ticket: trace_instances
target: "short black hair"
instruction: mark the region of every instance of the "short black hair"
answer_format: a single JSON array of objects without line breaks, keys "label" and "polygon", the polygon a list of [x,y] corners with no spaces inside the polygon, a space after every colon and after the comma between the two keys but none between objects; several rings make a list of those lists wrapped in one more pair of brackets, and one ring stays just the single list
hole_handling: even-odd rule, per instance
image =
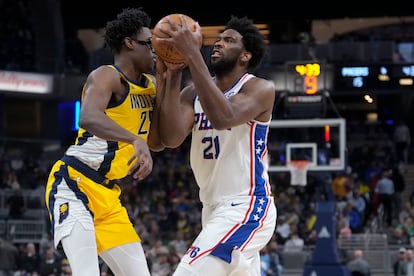
[{"label": "short black hair", "polygon": [[249,62],[248,69],[253,70],[257,69],[262,63],[267,53],[268,47],[264,35],[261,34],[258,28],[254,25],[252,20],[246,17],[239,18],[235,16],[231,16],[225,27],[225,30],[230,29],[234,29],[242,35],[242,41],[244,46],[246,50],[252,53],[252,57]]},{"label": "short black hair", "polygon": [[141,8],[127,8],[122,10],[117,16],[117,18],[111,21],[107,22],[105,29],[105,33],[104,38],[106,45],[113,51],[111,52],[119,53],[123,44],[123,39],[126,37],[130,37],[140,32],[143,27],[147,27],[150,28],[151,20],[147,13]]}]

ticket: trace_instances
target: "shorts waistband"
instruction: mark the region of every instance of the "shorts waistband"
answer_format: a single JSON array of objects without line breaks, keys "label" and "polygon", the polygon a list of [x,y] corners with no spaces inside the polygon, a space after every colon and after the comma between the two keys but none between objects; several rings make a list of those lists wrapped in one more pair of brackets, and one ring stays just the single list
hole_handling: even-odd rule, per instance
[{"label": "shorts waistband", "polygon": [[82,162],[76,158],[72,156],[66,155],[64,155],[61,159],[64,163],[71,167],[72,167],[80,172],[93,181],[106,187],[110,189],[112,189],[117,182],[117,180],[110,180],[104,177],[98,172]]}]

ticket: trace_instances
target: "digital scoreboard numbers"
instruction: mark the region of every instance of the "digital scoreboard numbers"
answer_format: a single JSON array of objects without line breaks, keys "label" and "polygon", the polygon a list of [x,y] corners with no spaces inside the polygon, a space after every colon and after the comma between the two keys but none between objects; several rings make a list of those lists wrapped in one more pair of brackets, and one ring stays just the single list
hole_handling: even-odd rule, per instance
[{"label": "digital scoreboard numbers", "polygon": [[340,73],[341,79],[343,79],[346,83],[346,85],[355,88],[364,88],[366,87],[368,82],[369,82],[370,72],[370,68],[366,66],[359,66],[357,67],[342,67]]},{"label": "digital scoreboard numbers", "polygon": [[393,77],[395,80],[397,86],[402,88],[406,87],[407,88],[414,88],[413,86],[414,74],[414,65],[394,65],[393,68]]},{"label": "digital scoreboard numbers", "polygon": [[300,76],[303,78],[303,85],[300,86],[304,90],[305,94],[313,94],[317,93],[318,89],[318,78],[321,74],[321,69],[320,64],[316,63],[308,63],[304,64],[299,64],[295,65],[295,72]]},{"label": "digital scoreboard numbers", "polygon": [[318,92],[325,89],[332,89],[332,78],[330,73],[329,75],[329,71],[330,66],[314,62],[293,62],[286,64],[286,79],[287,81],[285,89],[288,91],[302,93],[310,95],[316,94]]},{"label": "digital scoreboard numbers", "polygon": [[390,90],[404,88],[413,88],[414,70],[414,65],[388,64],[380,64],[378,65],[369,65],[347,66],[336,66],[335,71],[334,86],[336,91],[347,90],[352,90],[357,91],[361,90],[365,91],[370,90],[372,91],[377,90]]},{"label": "digital scoreboard numbers", "polygon": [[[409,65],[405,66],[400,66],[400,71],[401,69],[402,76],[409,77],[414,77],[414,65]],[[397,73],[399,73],[398,71]]]},{"label": "digital scoreboard numbers", "polygon": [[[342,66],[336,68],[337,72],[336,73],[335,86],[336,90],[347,90],[351,89],[355,90],[364,89],[362,90],[371,89],[376,87],[378,82],[376,78],[378,74],[378,68],[374,66]],[[382,70],[388,70],[386,68]]]}]

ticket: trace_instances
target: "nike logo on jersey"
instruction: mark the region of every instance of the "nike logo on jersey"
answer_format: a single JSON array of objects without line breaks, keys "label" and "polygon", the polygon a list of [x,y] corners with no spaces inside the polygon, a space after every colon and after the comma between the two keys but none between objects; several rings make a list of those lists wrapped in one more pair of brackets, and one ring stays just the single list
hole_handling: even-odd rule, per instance
[{"label": "nike logo on jersey", "polygon": [[231,205],[232,206],[237,206],[243,204],[241,203],[236,203],[232,202]]}]

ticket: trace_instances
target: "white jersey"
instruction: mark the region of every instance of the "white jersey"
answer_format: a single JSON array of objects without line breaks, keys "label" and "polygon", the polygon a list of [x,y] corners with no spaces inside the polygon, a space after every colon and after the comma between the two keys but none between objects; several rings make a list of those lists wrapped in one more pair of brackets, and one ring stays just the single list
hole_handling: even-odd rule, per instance
[{"label": "white jersey", "polygon": [[[250,121],[227,130],[217,130],[213,128],[202,108],[197,96],[194,102],[195,120],[192,133],[190,156],[190,162],[195,178],[200,189],[199,193],[200,199],[203,204],[214,205],[227,199],[242,196],[269,196],[271,192],[268,174],[268,159],[267,139],[269,128],[270,120],[266,123],[255,121]],[[223,94],[228,98],[237,94],[245,83],[255,76],[251,74],[246,73],[236,84]]]}]

